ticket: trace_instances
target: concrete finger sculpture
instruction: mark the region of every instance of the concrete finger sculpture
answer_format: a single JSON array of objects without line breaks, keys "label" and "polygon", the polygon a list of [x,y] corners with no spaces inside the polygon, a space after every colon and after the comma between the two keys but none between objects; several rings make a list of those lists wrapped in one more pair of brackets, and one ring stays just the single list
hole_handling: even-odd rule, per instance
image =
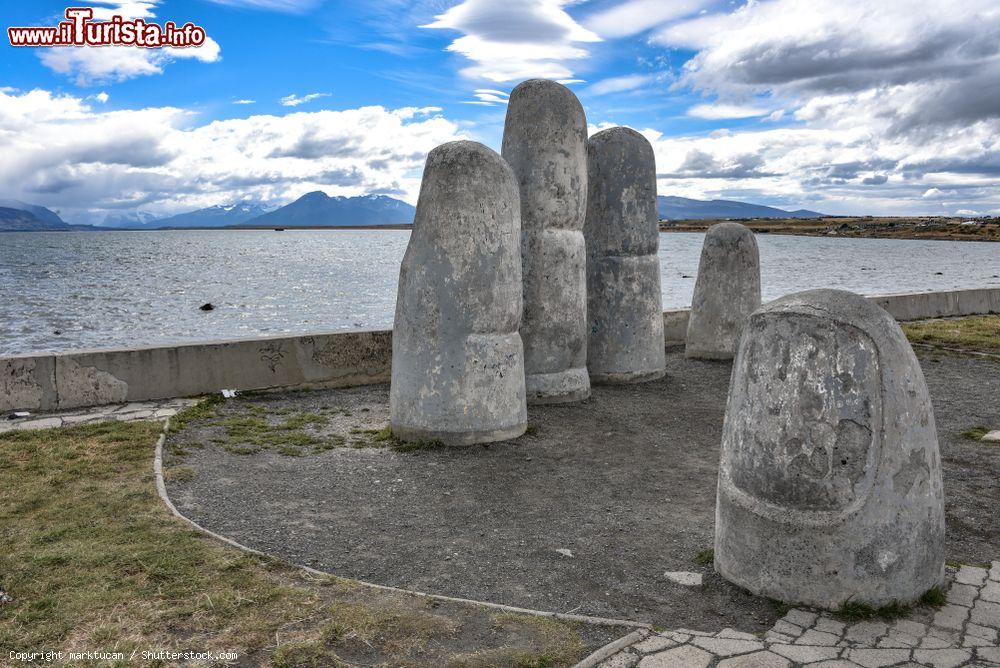
[{"label": "concrete finger sculpture", "polygon": [[642,135],[630,128],[616,127],[596,133],[587,142],[588,172],[587,212],[584,230],[587,252],[587,313],[589,328],[587,365],[593,383],[627,383],[651,380],[664,375],[665,354],[660,276],[658,218],[656,208],[656,186],[655,163],[652,147]]},{"label": "concrete finger sculpture", "polygon": [[746,319],[761,303],[759,250],[753,233],[746,227],[737,223],[721,223],[711,226],[705,236],[698,271],[687,332],[685,353],[688,358],[731,360],[737,347]]},{"label": "concrete finger sculpture", "polygon": [[934,416],[923,373],[900,327],[887,312],[856,294],[832,290],[814,290],[787,296],[762,307],[749,318],[734,364],[723,432],[716,514],[715,567],[727,579],[755,593],[789,603],[835,609],[849,601],[878,607],[896,601],[909,605],[942,580],[944,565],[944,521],[941,467]]},{"label": "concrete finger sculpture", "polygon": [[520,436],[527,427],[522,340],[518,332],[522,309],[522,289],[519,226],[519,197],[515,177],[504,160],[495,152],[476,142],[458,141],[434,148],[427,158],[411,236],[401,265],[393,334],[390,401],[390,426],[395,437],[412,442],[439,441],[454,445],[497,441]]},{"label": "concrete finger sculpture", "polygon": [[521,244],[524,287],[524,314],[520,329],[525,348],[526,386],[529,403],[564,403],[586,399],[590,394],[590,383],[586,365],[587,343],[585,245],[583,234],[587,189],[586,141],[587,135],[585,114],[575,95],[564,86],[548,80],[528,80],[517,86],[510,95],[504,131],[502,152],[518,179],[521,202]]}]

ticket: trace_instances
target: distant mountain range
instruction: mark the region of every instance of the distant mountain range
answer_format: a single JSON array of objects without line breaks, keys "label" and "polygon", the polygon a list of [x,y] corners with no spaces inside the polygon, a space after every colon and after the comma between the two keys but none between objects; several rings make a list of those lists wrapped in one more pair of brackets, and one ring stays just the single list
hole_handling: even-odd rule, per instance
[{"label": "distant mountain range", "polygon": [[247,221],[240,226],[247,227],[279,227],[385,225],[412,224],[415,208],[407,203],[384,195],[371,195],[355,197],[330,197],[319,190],[305,194],[297,200],[280,208]]},{"label": "distant mountain range", "polygon": [[801,209],[793,211],[787,211],[772,207],[727,200],[717,200],[705,201],[673,196],[657,196],[657,212],[662,220],[694,220],[717,219],[766,218],[819,218],[825,215],[817,212]]},{"label": "distant mountain range", "polygon": [[352,197],[330,197],[318,190],[306,194],[291,203],[272,211],[256,202],[244,201],[224,206],[219,205],[155,220],[140,211],[109,216],[101,227],[151,230],[156,229],[256,227],[327,227],[402,224],[412,223],[415,208],[402,201],[384,195],[371,195]]},{"label": "distant mountain range", "polygon": [[[150,230],[154,229],[260,227],[273,228],[358,226],[411,224],[416,209],[403,201],[383,195],[369,195],[353,197],[331,197],[320,191],[307,193],[291,203],[270,212],[257,202],[243,201],[224,206],[214,206],[159,219],[146,212],[134,211],[109,214],[100,226],[70,225],[48,208],[13,200],[0,200],[0,231],[52,231],[126,229]],[[668,220],[767,218],[819,218],[825,214],[806,210],[787,211],[767,206],[724,200],[705,201],[673,196],[658,196],[657,202],[660,219]]]},{"label": "distant mountain range", "polygon": [[148,212],[136,211],[109,215],[100,226],[119,229],[138,229],[143,230],[189,228],[218,228],[238,225],[267,212],[269,210],[256,202],[242,201],[234,204],[213,206],[164,218],[157,218]]}]

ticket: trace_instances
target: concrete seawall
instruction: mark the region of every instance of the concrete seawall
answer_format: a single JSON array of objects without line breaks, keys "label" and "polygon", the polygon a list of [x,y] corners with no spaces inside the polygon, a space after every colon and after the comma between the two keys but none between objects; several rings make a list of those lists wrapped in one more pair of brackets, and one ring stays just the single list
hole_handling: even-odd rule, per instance
[{"label": "concrete seawall", "polygon": [[[0,411],[22,410],[40,411],[208,394],[225,388],[241,390],[304,387],[340,387],[386,382],[390,378],[391,330],[357,330],[288,337],[247,339],[153,347],[0,357]],[[1000,313],[1000,288],[875,296],[869,298],[900,321],[994,313]],[[671,310],[664,313],[664,337],[666,345],[681,345],[685,340],[689,310]]]}]

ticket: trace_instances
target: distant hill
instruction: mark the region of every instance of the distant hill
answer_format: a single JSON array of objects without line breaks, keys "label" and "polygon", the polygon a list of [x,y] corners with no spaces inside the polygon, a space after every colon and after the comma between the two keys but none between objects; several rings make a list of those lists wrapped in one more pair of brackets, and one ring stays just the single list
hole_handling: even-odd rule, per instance
[{"label": "distant hill", "polygon": [[33,212],[22,209],[0,206],[0,231],[66,231],[72,228],[56,216],[56,220],[54,223],[49,216],[42,220]]},{"label": "distant hill", "polygon": [[[0,208],[12,209],[28,213],[39,222],[48,226],[39,229],[65,229],[69,227],[56,213],[42,206],[29,204],[16,200],[0,199]],[[7,219],[12,219],[8,213]]]},{"label": "distant hill", "polygon": [[352,197],[330,197],[320,190],[306,194],[289,204],[245,222],[243,226],[254,227],[353,226],[407,224],[412,223],[415,210],[413,206],[399,200],[383,195],[371,195]]},{"label": "distant hill", "polygon": [[772,207],[727,200],[715,200],[707,201],[671,196],[657,196],[657,207],[660,218],[664,220],[734,219],[745,218],[824,218],[824,214],[802,209],[794,211],[787,211]]}]

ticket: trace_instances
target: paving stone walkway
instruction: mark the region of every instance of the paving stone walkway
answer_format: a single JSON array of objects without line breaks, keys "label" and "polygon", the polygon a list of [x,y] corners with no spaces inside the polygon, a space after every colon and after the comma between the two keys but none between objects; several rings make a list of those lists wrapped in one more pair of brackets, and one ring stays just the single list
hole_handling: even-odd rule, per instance
[{"label": "paving stone walkway", "polygon": [[1000,666],[1000,560],[989,569],[963,565],[957,572],[947,594],[947,604],[940,608],[928,623],[903,619],[892,622],[868,621],[845,623],[826,612],[792,609],[761,637],[731,629],[712,634],[684,629],[660,633],[649,632],[647,636],[597,664],[599,668],[864,668],[915,667],[944,668]]},{"label": "paving stone walkway", "polygon": [[200,399],[186,399],[182,398],[156,401],[127,403],[67,411],[33,414],[27,417],[11,419],[6,415],[0,416],[0,433],[12,431],[42,429],[112,421],[159,420],[171,417],[181,410],[197,403]]}]

